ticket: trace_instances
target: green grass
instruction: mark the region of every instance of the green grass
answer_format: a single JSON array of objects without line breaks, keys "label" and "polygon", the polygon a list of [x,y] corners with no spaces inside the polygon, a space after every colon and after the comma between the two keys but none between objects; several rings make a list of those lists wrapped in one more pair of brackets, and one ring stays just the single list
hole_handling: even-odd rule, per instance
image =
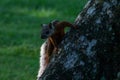
[{"label": "green grass", "polygon": [[40,24],[45,23],[47,23],[54,19],[62,20],[66,20],[71,22],[75,22],[74,21],[80,11],[83,7],[87,0],[76,0],[74,1],[64,0],[64,2],[61,0],[0,0],[0,80],[35,80],[38,71],[39,63],[39,48],[43,42],[44,41],[40,39]]}]

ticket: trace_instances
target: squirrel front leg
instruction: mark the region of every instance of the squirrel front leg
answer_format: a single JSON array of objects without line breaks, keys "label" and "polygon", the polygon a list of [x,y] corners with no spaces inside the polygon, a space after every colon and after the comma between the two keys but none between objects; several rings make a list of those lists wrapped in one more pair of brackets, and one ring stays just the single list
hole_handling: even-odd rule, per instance
[{"label": "squirrel front leg", "polygon": [[59,52],[58,51],[58,46],[56,40],[54,38],[50,37],[50,40],[53,46],[54,46],[53,53]]}]

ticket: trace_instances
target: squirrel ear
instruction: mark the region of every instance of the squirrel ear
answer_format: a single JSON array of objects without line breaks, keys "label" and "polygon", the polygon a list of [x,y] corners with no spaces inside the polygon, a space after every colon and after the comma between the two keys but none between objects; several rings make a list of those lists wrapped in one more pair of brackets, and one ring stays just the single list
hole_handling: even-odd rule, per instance
[{"label": "squirrel ear", "polygon": [[41,26],[46,26],[48,24],[41,24]]},{"label": "squirrel ear", "polygon": [[57,23],[60,21],[57,20],[53,20],[51,23],[52,28],[54,28]]},{"label": "squirrel ear", "polygon": [[58,23],[60,21],[58,20],[53,20],[51,23],[54,25]]},{"label": "squirrel ear", "polygon": [[50,30],[51,29],[52,29],[53,24],[51,23],[49,23]]}]

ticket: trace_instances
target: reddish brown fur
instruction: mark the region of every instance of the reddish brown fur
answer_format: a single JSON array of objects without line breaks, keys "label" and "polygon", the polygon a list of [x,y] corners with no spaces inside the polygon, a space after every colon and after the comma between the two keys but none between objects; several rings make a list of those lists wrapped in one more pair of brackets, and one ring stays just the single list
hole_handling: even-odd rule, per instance
[{"label": "reddish brown fur", "polygon": [[[60,22],[55,23],[54,28],[55,28],[53,33],[51,33],[53,34],[47,37],[47,41],[43,43],[42,47],[41,45],[41,54],[40,52],[41,56],[40,60],[41,58],[40,62],[41,60],[40,64],[40,68],[41,67],[38,74],[38,80],[39,80],[39,79],[43,73],[50,61],[50,58],[52,54],[57,53],[58,50],[58,46],[61,42],[65,34],[64,29],[66,27],[71,27],[76,28],[74,25],[68,22],[64,21]],[[50,24],[49,27],[47,24],[45,29],[46,31],[46,27],[48,29],[51,29],[49,28]],[[42,34],[43,34],[42,36],[44,36],[44,33],[45,32],[44,30]],[[42,52],[43,49],[45,51]],[[44,38],[46,38],[45,36]]]},{"label": "reddish brown fur", "polygon": [[58,49],[58,46],[62,40],[65,34],[64,28],[67,27],[77,28],[74,26],[74,25],[68,22],[64,21],[60,22],[59,21],[56,25],[55,23],[55,28],[56,30],[54,34],[48,38],[48,46],[49,44],[47,51],[48,49],[48,53],[51,55],[54,51],[56,53]]}]

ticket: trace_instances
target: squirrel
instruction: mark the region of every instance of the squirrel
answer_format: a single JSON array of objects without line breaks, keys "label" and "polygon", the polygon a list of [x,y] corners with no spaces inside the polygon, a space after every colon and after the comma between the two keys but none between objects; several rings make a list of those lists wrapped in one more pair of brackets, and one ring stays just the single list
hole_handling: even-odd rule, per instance
[{"label": "squirrel", "polygon": [[57,53],[58,49],[58,46],[61,42],[65,34],[65,30],[64,32],[65,27],[77,28],[76,27],[76,26],[66,21],[61,21],[61,22],[57,20],[54,20],[48,24],[42,24],[41,39],[48,39],[42,44],[41,48],[40,57],[40,68],[38,74],[38,78],[40,78],[40,77],[43,73],[50,61],[50,58],[52,54]]}]

